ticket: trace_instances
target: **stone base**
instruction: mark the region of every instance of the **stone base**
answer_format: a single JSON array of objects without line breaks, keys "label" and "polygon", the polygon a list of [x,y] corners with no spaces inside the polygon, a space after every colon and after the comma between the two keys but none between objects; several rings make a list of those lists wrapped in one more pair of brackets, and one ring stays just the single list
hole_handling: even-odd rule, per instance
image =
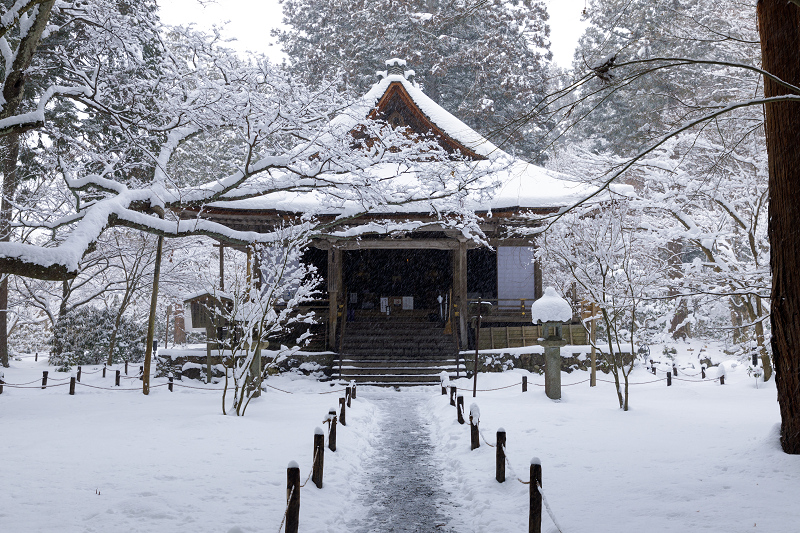
[{"label": "stone base", "polygon": [[[537,374],[544,374],[545,364],[545,357],[540,347],[538,352],[526,353],[480,352],[479,357],[479,372],[501,372],[516,368],[524,369]],[[573,370],[581,370],[585,371],[591,369],[591,359],[589,353],[574,353],[570,356],[561,356],[561,370],[570,374]],[[473,369],[475,353],[461,353],[459,363],[465,366],[467,371],[471,373]],[[598,354],[596,364],[598,372],[607,374],[611,372],[611,366]],[[623,360],[628,364],[631,360],[631,354],[623,354]]]}]

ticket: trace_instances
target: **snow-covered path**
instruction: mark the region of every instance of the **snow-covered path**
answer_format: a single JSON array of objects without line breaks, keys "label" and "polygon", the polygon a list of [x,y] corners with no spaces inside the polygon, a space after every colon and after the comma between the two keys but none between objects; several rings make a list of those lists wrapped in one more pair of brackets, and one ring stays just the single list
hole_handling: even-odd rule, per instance
[{"label": "snow-covered path", "polygon": [[420,416],[419,407],[424,403],[422,397],[411,390],[402,392],[372,390],[364,393],[379,408],[381,422],[375,445],[376,453],[363,464],[364,488],[360,495],[360,503],[370,511],[349,530],[359,533],[388,532],[454,532],[448,526],[452,506],[449,502],[449,494],[442,488],[440,466],[434,459],[429,424]]}]

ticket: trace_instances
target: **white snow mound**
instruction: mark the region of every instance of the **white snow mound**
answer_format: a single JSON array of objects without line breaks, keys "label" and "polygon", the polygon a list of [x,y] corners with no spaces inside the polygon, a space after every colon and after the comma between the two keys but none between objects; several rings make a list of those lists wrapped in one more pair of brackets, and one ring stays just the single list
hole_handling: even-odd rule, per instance
[{"label": "white snow mound", "polygon": [[568,302],[559,296],[553,287],[547,287],[543,296],[534,302],[531,307],[531,317],[533,323],[553,321],[564,322],[570,321],[572,317],[572,309]]}]

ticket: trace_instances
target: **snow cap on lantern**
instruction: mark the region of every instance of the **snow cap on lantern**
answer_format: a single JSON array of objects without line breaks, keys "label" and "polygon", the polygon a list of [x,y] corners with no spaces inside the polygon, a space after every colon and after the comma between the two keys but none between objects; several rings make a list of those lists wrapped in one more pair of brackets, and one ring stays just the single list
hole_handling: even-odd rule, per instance
[{"label": "snow cap on lantern", "polygon": [[561,323],[570,321],[572,317],[572,309],[568,302],[559,296],[553,287],[547,287],[543,296],[534,302],[531,307],[531,317],[533,323],[541,322],[545,324],[543,334],[544,338],[555,337],[561,338]]}]

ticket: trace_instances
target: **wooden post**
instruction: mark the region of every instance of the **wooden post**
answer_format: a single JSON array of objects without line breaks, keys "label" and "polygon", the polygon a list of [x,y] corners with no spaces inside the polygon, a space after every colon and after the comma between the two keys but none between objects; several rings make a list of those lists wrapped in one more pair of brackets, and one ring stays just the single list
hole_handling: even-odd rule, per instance
[{"label": "wooden post", "polygon": [[463,425],[465,423],[465,419],[463,418],[464,400],[463,395],[458,395],[456,404],[457,410],[457,419],[459,423]]},{"label": "wooden post", "polygon": [[473,372],[473,398],[477,397],[476,396],[477,388],[477,379],[479,359],[479,344],[480,340],[481,318],[481,314],[482,302],[479,298],[478,305],[478,313],[476,327],[476,345],[474,365]]},{"label": "wooden post", "polygon": [[653,375],[656,375],[656,370],[655,366],[652,366],[651,369]]},{"label": "wooden post", "polygon": [[48,376],[48,371],[43,371],[42,383],[42,387],[40,388],[44,389],[46,388]]},{"label": "wooden post", "polygon": [[522,379],[522,393],[527,392],[527,376],[523,376]]},{"label": "wooden post", "polygon": [[105,378],[106,376],[106,372],[107,366],[105,362],[102,371],[102,377]]},{"label": "wooden post", "polygon": [[[471,451],[480,447],[479,426],[479,420],[473,420],[473,410],[471,407],[471,412],[469,418],[470,425],[471,445]],[[472,405],[475,406],[475,404]]]},{"label": "wooden post", "polygon": [[35,361],[38,361],[38,352],[35,352]]},{"label": "wooden post", "polygon": [[723,374],[724,375],[720,375],[719,380],[720,378],[720,385],[724,385],[725,379],[725,375]]},{"label": "wooden post", "polygon": [[538,458],[532,458],[530,468],[530,498],[529,521],[529,533],[541,533],[542,509],[542,497],[538,488],[542,483],[542,472],[541,463]]},{"label": "wooden post", "polygon": [[139,370],[139,378],[141,382],[144,378],[144,369],[142,365],[140,365]]},{"label": "wooden post", "polygon": [[497,429],[496,460],[496,480],[500,483],[504,482],[506,478],[505,473],[505,455],[506,431],[502,428]]},{"label": "wooden post", "polygon": [[338,309],[339,298],[342,288],[342,250],[335,247],[334,243],[330,241],[328,252],[328,295],[329,299],[328,322],[328,349],[332,351],[338,351],[338,346],[337,338],[338,332]]},{"label": "wooden post", "polygon": [[454,386],[450,386],[450,403],[451,407],[456,405],[455,395],[456,397],[457,388]]},{"label": "wooden post", "polygon": [[115,386],[120,386],[120,382],[121,372],[120,370],[116,370],[115,382]]},{"label": "wooden post", "polygon": [[75,395],[76,377],[74,375],[70,377],[69,394],[70,395]]},{"label": "wooden post", "polygon": [[127,377],[128,373],[128,361],[125,361],[125,374]]},{"label": "wooden post", "polygon": [[346,388],[346,394],[345,392],[347,407],[351,407],[351,401],[352,389],[349,385]]},{"label": "wooden post", "polygon": [[173,392],[173,378],[174,380],[173,374],[171,371],[168,376],[168,388],[169,392]]},{"label": "wooden post", "polygon": [[678,376],[678,371],[675,363],[673,363],[672,367],[672,371],[674,376]]},{"label": "wooden post", "polygon": [[441,386],[441,391],[442,395],[447,395],[447,387],[444,385]]},{"label": "wooden post", "polygon": [[701,366],[701,377],[702,379],[706,379],[705,366]]},{"label": "wooden post", "polygon": [[322,428],[318,427],[315,428],[314,441],[314,460],[312,470],[312,481],[320,490],[323,485],[324,449],[324,432]]},{"label": "wooden post", "polygon": [[81,378],[82,369],[80,365],[77,368],[76,380],[79,382],[80,382]]},{"label": "wooden post", "polygon": [[4,374],[1,370],[0,373],[0,393],[1,395],[3,391],[4,379]]},{"label": "wooden post", "polygon": [[355,382],[356,381],[351,381],[352,394],[352,398],[355,399],[356,399],[357,396],[356,395],[357,386]]},{"label": "wooden post", "polygon": [[335,408],[330,408],[328,415],[328,419],[330,420],[329,443],[328,447],[331,451],[336,452],[336,429],[337,419],[336,412]]},{"label": "wooden post", "polygon": [[342,426],[346,426],[346,399],[344,398],[339,398],[340,410],[339,420],[342,425]]},{"label": "wooden post", "polygon": [[291,461],[287,467],[287,505],[285,533],[298,533],[299,527],[300,493],[300,471],[299,466],[295,461]]},{"label": "wooden post", "polygon": [[590,305],[590,312],[592,317],[590,323],[591,330],[590,335],[591,352],[590,353],[591,366],[590,381],[590,387],[596,386],[596,372],[597,368],[596,363],[596,322],[595,315],[596,311],[594,301]]},{"label": "wooden post", "polygon": [[668,371],[666,375],[667,381],[667,386],[671,386],[672,384],[672,374],[669,372]]}]

